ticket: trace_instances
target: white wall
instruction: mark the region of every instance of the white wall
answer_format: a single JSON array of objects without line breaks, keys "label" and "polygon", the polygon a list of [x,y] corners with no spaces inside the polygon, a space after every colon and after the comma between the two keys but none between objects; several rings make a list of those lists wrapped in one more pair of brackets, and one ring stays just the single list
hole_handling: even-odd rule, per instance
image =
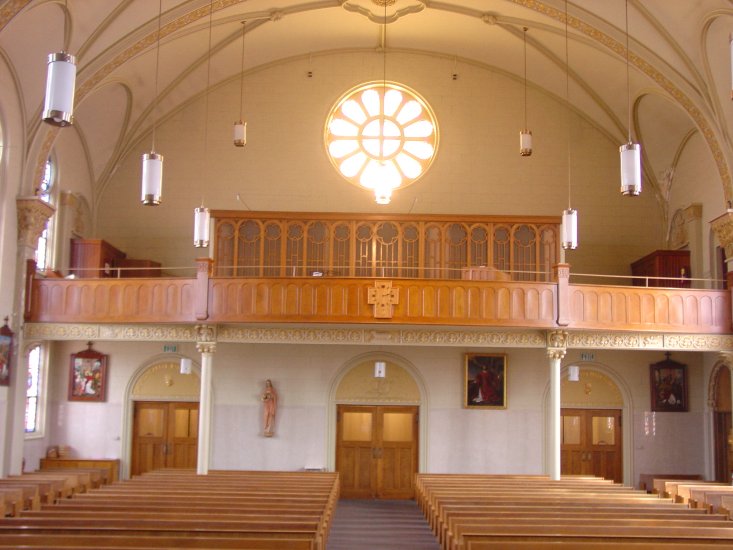
[{"label": "white wall", "polygon": [[[218,469],[296,469],[326,466],[334,450],[329,448],[329,391],[345,365],[363,353],[376,351],[368,346],[218,344],[214,357],[213,378],[214,412],[211,468]],[[462,408],[464,353],[489,350],[429,347],[392,347],[385,349],[414,367],[427,391],[420,418],[427,423],[426,468],[429,472],[542,473],[544,461],[545,398],[549,381],[549,366],[544,350],[490,350],[508,353],[508,406],[506,410],[467,410]],[[632,430],[633,482],[640,473],[705,473],[704,402],[705,388],[701,354],[675,354],[673,358],[689,365],[690,391],[690,413],[649,413],[649,365],[665,358],[661,352],[599,352],[595,353],[595,367],[604,369],[621,381],[631,401],[632,419],[625,419],[624,430]],[[109,383],[106,403],[82,403],[66,401],[69,354],[85,349],[84,342],[65,342],[53,346],[50,415],[46,445],[69,445],[78,457],[121,458],[125,388],[134,372],[162,352],[162,343],[96,343],[94,349],[109,355]],[[272,379],[280,398],[274,438],[261,437],[261,392],[267,379]],[[26,461],[31,468],[40,450],[29,444]],[[192,344],[178,345],[179,353],[196,357]],[[562,363],[578,362],[581,354],[572,350]]]}]

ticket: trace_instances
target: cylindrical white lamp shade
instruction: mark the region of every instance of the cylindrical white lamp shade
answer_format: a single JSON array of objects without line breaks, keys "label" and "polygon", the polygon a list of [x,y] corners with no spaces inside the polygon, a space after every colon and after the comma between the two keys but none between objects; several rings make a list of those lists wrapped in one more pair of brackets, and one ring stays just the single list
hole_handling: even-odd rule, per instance
[{"label": "cylindrical white lamp shade", "polygon": [[569,208],[563,211],[561,228],[562,240],[562,245],[563,249],[576,249],[578,245],[577,226],[577,210]]},{"label": "cylindrical white lamp shade", "polygon": [[208,247],[209,243],[210,210],[202,206],[195,209],[194,224],[194,246],[199,248],[204,247]]},{"label": "cylindrical white lamp shade", "polygon": [[568,379],[569,381],[578,382],[580,379],[580,370],[578,365],[570,365],[568,368]]},{"label": "cylindrical white lamp shade", "polygon": [[377,378],[384,378],[386,375],[386,362],[382,361],[375,361],[374,368],[374,377]]},{"label": "cylindrical white lamp shade", "polygon": [[631,196],[638,196],[641,192],[642,185],[641,164],[641,145],[630,142],[620,146],[621,180],[621,194]]},{"label": "cylindrical white lamp shade", "polygon": [[246,143],[246,123],[240,120],[234,124],[234,145],[238,147],[244,147]]},{"label": "cylindrical white lamp shade", "polygon": [[163,159],[163,155],[158,154],[153,151],[142,156],[143,161],[142,166],[142,183],[141,200],[143,204],[147,206],[154,205],[159,205],[161,201],[162,187]]},{"label": "cylindrical white lamp shade", "polygon": [[520,156],[531,156],[532,152],[532,131],[525,129],[520,132]]},{"label": "cylindrical white lamp shade", "polygon": [[191,374],[192,370],[192,361],[191,359],[186,357],[182,357],[180,361],[180,373],[183,374]]},{"label": "cylindrical white lamp shade", "polygon": [[76,61],[74,56],[65,52],[49,54],[48,59],[45,101],[42,120],[50,124],[62,127],[73,124],[73,113],[76,73]]}]

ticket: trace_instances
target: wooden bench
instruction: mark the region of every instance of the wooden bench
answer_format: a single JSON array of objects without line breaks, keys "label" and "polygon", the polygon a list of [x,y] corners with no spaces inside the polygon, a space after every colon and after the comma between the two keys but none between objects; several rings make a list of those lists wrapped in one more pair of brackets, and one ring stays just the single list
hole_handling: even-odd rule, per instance
[{"label": "wooden bench", "polygon": [[95,544],[94,548],[142,548],[154,541],[153,547],[160,547],[165,536],[171,547],[214,548],[305,548],[319,550],[325,548],[330,521],[339,493],[338,475],[277,472],[236,472],[198,476],[190,471],[166,471],[103,486],[85,493],[78,493],[53,505],[44,505],[41,510],[23,512],[19,518],[0,520],[0,548],[21,544],[39,548],[53,540],[64,540],[64,547],[84,547],[92,538],[100,537],[109,542]]},{"label": "wooden bench", "polygon": [[655,480],[683,480],[698,481],[703,479],[703,476],[696,474],[640,474],[639,483],[639,489],[651,493],[658,493],[659,491],[655,484]]},{"label": "wooden bench", "polygon": [[699,545],[703,547],[733,545],[733,524],[722,514],[707,514],[704,508],[697,509],[674,503],[671,498],[662,498],[619,485],[583,479],[552,481],[536,477],[518,477],[511,479],[501,476],[459,475],[454,479],[449,475],[428,475],[418,474],[415,481],[416,497],[444,549],[459,550],[466,548],[504,548],[507,542],[518,548],[543,548],[571,543],[577,547],[612,547],[641,545],[646,548],[672,544]]}]

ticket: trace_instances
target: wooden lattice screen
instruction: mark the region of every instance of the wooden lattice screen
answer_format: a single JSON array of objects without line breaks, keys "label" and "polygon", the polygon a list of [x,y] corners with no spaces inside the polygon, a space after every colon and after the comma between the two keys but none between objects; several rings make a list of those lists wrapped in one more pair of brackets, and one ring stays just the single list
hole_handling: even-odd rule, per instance
[{"label": "wooden lattice screen", "polygon": [[453,279],[470,278],[499,278],[526,281],[549,281],[559,257],[559,219],[554,217],[473,217],[429,216],[348,214],[213,211],[212,216],[215,222],[214,263],[214,276],[249,277],[295,277],[319,275],[341,277],[371,277]]}]

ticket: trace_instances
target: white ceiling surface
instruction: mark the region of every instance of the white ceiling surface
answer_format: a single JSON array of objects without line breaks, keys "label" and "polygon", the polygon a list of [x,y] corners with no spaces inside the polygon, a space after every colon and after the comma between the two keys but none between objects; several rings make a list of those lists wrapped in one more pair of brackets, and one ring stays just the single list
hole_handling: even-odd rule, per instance
[{"label": "white ceiling surface", "polygon": [[[213,0],[212,47],[209,51],[209,0],[162,0],[162,35],[156,99],[155,70],[158,0],[8,0],[0,3],[0,9],[15,12],[0,32],[0,47],[11,63],[24,98],[29,147],[43,142],[50,128],[38,122],[43,100],[46,54],[62,49],[65,3],[69,13],[67,21],[68,50],[78,56],[76,125],[87,150],[97,189],[102,189],[122,156],[142,138],[147,139],[153,120],[167,117],[206,88],[239,76],[241,64],[241,21],[246,19],[245,71],[300,56],[308,58],[314,69],[328,70],[318,64],[319,53],[346,50],[375,51],[380,45],[381,25],[350,9],[370,9],[377,18],[384,9],[367,0]],[[628,106],[626,90],[625,40],[624,0],[576,0],[569,2],[569,40],[566,44],[563,0],[399,0],[387,10],[390,19],[396,10],[414,10],[387,25],[387,51],[410,50],[455,59],[455,71],[460,75],[462,63],[476,63],[523,78],[522,26],[528,26],[528,85],[565,100],[568,73],[570,104],[621,144],[627,135]],[[629,37],[632,62],[630,87],[634,113],[634,136],[641,137],[651,183],[668,167],[689,133],[707,124],[728,165],[732,165],[733,103],[730,98],[729,32],[733,31],[733,0],[628,0]],[[659,73],[668,83],[665,90],[650,73]],[[697,109],[702,117],[694,121],[689,109]],[[681,106],[681,93],[692,102]],[[567,43],[569,72],[564,68]],[[636,65],[646,66],[646,75]],[[210,77],[207,61],[211,54]]]}]

